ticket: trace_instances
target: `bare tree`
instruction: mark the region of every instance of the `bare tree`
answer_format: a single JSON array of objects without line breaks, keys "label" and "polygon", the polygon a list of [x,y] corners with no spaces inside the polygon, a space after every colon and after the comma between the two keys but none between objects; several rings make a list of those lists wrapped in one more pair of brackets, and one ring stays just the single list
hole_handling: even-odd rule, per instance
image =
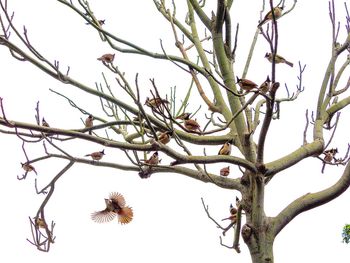
[{"label": "bare tree", "polygon": [[[6,0],[1,0],[1,30],[0,43],[16,59],[30,64],[53,78],[99,99],[104,115],[98,115],[81,106],[72,98],[60,92],[51,90],[62,97],[75,109],[85,115],[81,129],[64,129],[51,126],[44,119],[38,101],[35,114],[36,123],[27,123],[8,119],[5,98],[0,99],[2,133],[14,135],[23,142],[22,149],[27,159],[22,164],[25,173],[17,179],[24,180],[29,172],[36,172],[34,164],[49,159],[64,159],[67,163],[47,185],[40,190],[36,185],[36,193],[46,195],[34,216],[29,218],[33,237],[27,240],[41,251],[48,251],[55,240],[53,221],[49,223],[45,217],[45,209],[54,193],[56,182],[76,163],[133,171],[145,180],[156,173],[176,173],[223,188],[233,190],[233,201],[228,214],[222,217],[230,223],[223,225],[211,215],[208,207],[202,199],[204,209],[210,219],[225,233],[233,227],[235,231],[231,245],[227,245],[220,239],[222,245],[240,252],[240,237],[250,249],[252,263],[273,262],[273,245],[275,237],[292,220],[301,213],[327,203],[342,194],[350,186],[349,145],[345,152],[339,152],[337,148],[330,148],[340,117],[340,113],[350,102],[347,92],[350,82],[349,77],[344,86],[337,85],[345,78],[344,73],[349,63],[350,19],[346,3],[345,38],[341,40],[338,33],[344,29],[336,19],[334,0],[329,3],[329,15],[333,31],[331,55],[327,69],[314,101],[314,112],[305,111],[306,121],[302,145],[293,151],[271,162],[264,162],[271,121],[280,118],[281,104],[295,101],[304,89],[302,80],[306,65],[297,62],[296,90],[292,90],[289,83],[282,83],[277,66],[281,62],[293,68],[293,63],[279,54],[280,33],[278,27],[280,20],[292,13],[297,1],[267,2],[263,4],[254,35],[242,74],[238,76],[234,73],[239,42],[239,24],[234,25],[231,18],[232,1],[217,0],[216,10],[209,14],[204,1],[189,0],[181,7],[186,15],[182,16],[175,2],[153,1],[156,8],[169,24],[175,44],[177,55],[171,54],[160,40],[161,52],[153,52],[104,29],[105,18],[96,17],[92,7],[86,0],[56,0],[75,13],[89,26],[96,30],[101,41],[106,43],[114,52],[96,55],[97,63],[102,63],[114,79],[112,84],[104,73],[103,82],[91,87],[80,82],[70,76],[70,68],[62,69],[59,61],[50,61],[31,41],[27,29],[20,32]],[[321,191],[300,196],[273,217],[265,214],[264,206],[265,186],[280,174],[308,157],[318,158],[322,167],[321,172],[328,166],[345,166],[341,177],[336,183]],[[184,96],[179,99],[181,93],[174,88],[168,92],[157,84],[157,75],[146,84],[140,84],[139,73],[130,79],[118,66],[115,58],[119,53],[132,54],[170,62],[179,73],[188,75],[191,82]],[[89,141],[123,153],[130,164],[103,161],[104,150],[89,154],[84,158],[73,156],[65,149],[71,140]],[[267,78],[258,81],[258,85],[247,77],[258,38],[267,43],[269,48],[264,55],[269,66],[265,68]],[[27,153],[26,148],[41,142],[45,152],[43,156],[32,159]],[[191,94],[193,85],[196,89],[209,113],[204,114],[202,109],[192,107],[196,97]],[[218,147],[218,155],[207,155],[206,149],[213,146]],[[202,154],[193,154],[196,145],[205,146]],[[221,171],[209,172],[214,163],[221,165]],[[235,178],[229,175],[234,168],[242,174]],[[128,100],[122,100],[116,95],[122,92],[128,95]],[[174,160],[168,163],[161,162],[162,155]],[[149,85],[151,89],[147,91],[140,86]],[[312,140],[306,140],[311,129]],[[329,136],[324,136],[324,131],[330,131]],[[230,154],[234,148],[239,154]],[[99,217],[97,221],[105,221]]]}]

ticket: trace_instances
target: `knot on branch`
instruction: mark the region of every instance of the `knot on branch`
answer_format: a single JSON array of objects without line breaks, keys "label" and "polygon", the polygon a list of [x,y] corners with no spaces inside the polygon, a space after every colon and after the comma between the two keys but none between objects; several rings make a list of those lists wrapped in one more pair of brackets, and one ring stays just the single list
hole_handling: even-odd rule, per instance
[{"label": "knot on branch", "polygon": [[261,163],[257,163],[256,166],[257,169],[261,174],[265,174],[267,171],[265,164]]},{"label": "knot on branch", "polygon": [[152,167],[150,166],[141,166],[140,168],[140,172],[137,174],[141,177],[139,178],[145,179],[149,178],[151,176],[152,172]]},{"label": "knot on branch", "polygon": [[242,233],[242,237],[245,242],[248,242],[252,234],[252,229],[249,225],[245,224],[246,225],[243,225],[241,233]]},{"label": "knot on branch", "polygon": [[240,179],[240,183],[245,186],[248,186],[250,183],[249,176],[246,172]]}]

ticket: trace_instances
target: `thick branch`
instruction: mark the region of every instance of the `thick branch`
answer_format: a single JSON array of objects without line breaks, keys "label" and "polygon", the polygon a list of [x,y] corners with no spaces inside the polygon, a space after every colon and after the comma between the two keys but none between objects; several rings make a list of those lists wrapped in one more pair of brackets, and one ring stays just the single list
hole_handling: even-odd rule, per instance
[{"label": "thick branch", "polygon": [[200,19],[207,28],[208,29],[211,31],[211,21],[200,6],[197,0],[189,0],[189,1],[193,7],[195,11],[199,17]]},{"label": "thick branch", "polygon": [[[189,2],[188,6],[189,22],[191,29],[196,50],[201,61],[206,71],[210,72],[210,64],[208,59],[206,55],[201,42],[198,35],[197,29],[193,8]],[[211,73],[210,75],[206,77],[215,97],[216,103],[215,105],[219,107],[221,112],[227,121],[233,116],[228,108],[217,83]],[[234,132],[236,132],[234,125],[231,125],[230,129]]]},{"label": "thick branch", "polygon": [[[227,57],[224,45],[222,34],[213,32],[213,44],[219,67],[226,87],[236,93],[237,93],[232,65],[230,60]],[[237,133],[239,137],[239,142],[237,142],[237,146],[245,156],[249,156],[249,149],[242,148],[242,145],[246,145],[245,141],[246,137],[247,129],[244,114],[241,113],[234,119],[234,123],[237,130]],[[240,110],[242,106],[238,97],[233,95],[231,92],[227,92],[227,94],[229,101],[230,108],[233,115]]]},{"label": "thick branch", "polygon": [[321,154],[323,150],[324,142],[320,140],[317,140],[313,142],[302,146],[293,152],[283,157],[272,162],[266,164],[266,167],[267,171],[265,175],[268,176],[273,175],[288,168],[301,161],[308,157]]},{"label": "thick branch", "polygon": [[350,185],[350,161],[346,167],[341,177],[335,184],[328,188],[324,190],[314,193],[308,193],[301,197],[297,199],[290,204],[277,215],[272,221],[275,236],[295,217],[299,214],[306,211],[322,205],[334,199],[340,195],[347,190]]},{"label": "thick branch", "polygon": [[337,59],[337,56],[333,55],[330,60],[323,79],[320,90],[317,105],[317,110],[316,119],[320,120],[321,119],[322,119],[325,109],[324,102],[325,96],[327,89],[327,85],[334,69],[335,63]]},{"label": "thick branch", "polygon": [[225,9],[226,11],[225,5],[225,1],[223,0],[218,0],[217,3],[217,10],[215,24],[215,32],[218,33],[222,33],[222,29],[224,21],[225,15]]},{"label": "thick branch", "polygon": [[[326,112],[329,115],[327,116],[332,116],[337,112],[344,108],[350,104],[350,96],[349,96],[334,104],[330,107],[329,108]],[[327,120],[327,118],[324,119]]]},{"label": "thick branch", "polygon": [[[159,150],[176,159],[180,163],[206,163],[227,162],[241,166],[252,171],[256,171],[254,164],[250,162],[238,157],[228,156],[212,156],[208,157],[198,156],[187,156],[183,155],[164,145],[158,144],[149,145],[133,144],[126,143],[114,141],[89,135],[74,131],[55,128],[51,128],[19,122],[9,121],[10,124],[14,127],[43,132],[44,133],[51,133],[74,137],[79,138],[90,141],[112,148],[117,148],[125,150],[133,150],[144,151]],[[8,122],[0,118],[0,125],[9,126]]]},{"label": "thick branch", "polygon": [[[222,188],[229,189],[233,189],[241,191],[241,185],[239,179],[233,179],[220,176],[209,173],[207,177],[196,170],[180,166],[153,166],[152,169],[152,174],[159,173],[174,173],[181,174],[200,181],[207,183],[213,183],[218,186]],[[81,163],[95,166],[112,168],[127,171],[134,171],[138,172],[140,170],[139,167],[132,165],[126,165],[115,163],[100,161],[94,161],[84,158],[77,158],[73,158],[75,163]],[[63,155],[55,154],[49,154],[48,158],[52,157],[53,158],[72,160],[73,159]],[[120,173],[117,174],[120,175]]]},{"label": "thick branch", "polygon": [[157,144],[157,149],[158,149],[165,153],[176,160],[175,164],[192,163],[200,163],[205,164],[214,163],[225,162],[230,163],[241,166],[253,172],[257,172],[257,170],[254,164],[253,163],[241,158],[233,156],[222,155],[206,156],[189,156],[183,155],[173,150],[169,147],[165,145]]}]

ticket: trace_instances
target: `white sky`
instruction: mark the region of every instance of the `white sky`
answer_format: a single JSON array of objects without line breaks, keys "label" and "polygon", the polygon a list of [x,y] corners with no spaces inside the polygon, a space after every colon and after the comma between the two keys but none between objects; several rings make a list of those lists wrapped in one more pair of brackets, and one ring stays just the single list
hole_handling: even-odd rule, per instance
[{"label": "white sky", "polygon": [[[25,240],[30,237],[28,216],[34,216],[43,197],[35,195],[34,182],[35,175],[31,173],[25,181],[18,181],[15,176],[23,174],[19,163],[25,160],[20,139],[0,133],[2,167],[4,171],[0,177],[3,215],[0,219],[0,262],[34,261],[54,263],[68,261],[86,262],[107,260],[133,262],[139,261],[150,262],[250,262],[249,252],[241,239],[241,255],[219,245],[220,232],[204,213],[200,198],[204,198],[213,217],[219,220],[227,216],[229,204],[234,201],[237,192],[225,190],[178,175],[170,174],[155,174],[148,180],[142,180],[134,173],[77,164],[58,181],[54,195],[45,210],[47,219],[55,221],[56,242],[49,253],[39,252]],[[305,109],[315,109],[318,90],[329,58],[331,39],[327,0],[317,2],[317,10],[311,1],[299,1],[294,11],[279,21],[279,53],[295,63],[293,70],[284,65],[277,66],[281,84],[286,81],[292,91],[297,83],[297,64],[299,60],[307,66],[304,76],[305,91],[296,102],[282,105],[282,119],[273,122],[268,137],[267,161],[271,161],[301,146],[305,121]],[[92,87],[103,80],[101,74],[106,69],[95,59],[101,55],[113,51],[104,43],[100,43],[98,35],[73,12],[55,1],[33,0],[29,1],[11,0],[9,8],[15,11],[15,23],[21,30],[23,23],[27,27],[32,44],[47,58],[59,60],[62,67],[71,66],[70,76]],[[1,85],[0,96],[4,98],[5,110],[9,119],[34,123],[36,101],[40,101],[40,113],[53,127],[68,128],[77,128],[82,126],[80,118],[86,118],[79,112],[71,108],[68,103],[48,90],[50,88],[68,95],[76,102],[95,114],[101,114],[99,101],[69,86],[57,82],[27,63],[15,61],[2,46],[0,52]],[[350,213],[348,207],[350,195],[348,191],[333,202],[298,216],[277,237],[274,247],[275,262],[345,262],[349,255],[350,247],[341,242],[341,231],[344,224],[349,222]],[[176,52],[172,46],[174,42],[169,26],[157,12],[152,1],[104,1],[90,1],[97,17],[106,20],[105,29],[152,51],[161,52],[159,44],[160,37],[169,53]],[[321,164],[317,159],[309,158],[292,169],[277,176],[266,188],[266,214],[273,216],[290,202],[301,195],[323,189],[337,181],[344,167],[327,167],[324,174],[320,174]],[[139,73],[142,97],[149,96],[150,84],[148,78],[155,78],[163,94],[168,93],[169,87],[177,85],[179,92],[187,89],[190,78],[170,63],[116,52],[116,62],[133,85],[135,73]],[[259,16],[260,5],[241,0],[234,3],[232,18],[234,24],[240,21],[239,41],[235,74],[241,74]],[[117,191],[125,196],[127,204],[133,207],[135,215],[134,220],[128,225],[122,226],[115,222],[104,224],[95,224],[90,218],[90,213],[104,207],[103,199],[112,191]],[[264,39],[260,36],[248,77],[260,83],[264,80],[268,71],[268,64],[263,57],[268,47]],[[39,185],[44,186],[66,163],[51,160],[35,164]],[[63,146],[69,153],[79,157],[104,147],[86,142],[67,143]],[[349,137],[343,120],[350,117],[344,112],[337,132],[338,138],[331,146],[338,147],[341,155],[345,153]],[[106,148],[105,162],[123,159],[123,152]],[[41,145],[25,145],[30,158],[35,158],[44,154]],[[338,3],[337,16],[343,24],[345,15],[342,3]],[[113,76],[106,74],[120,98],[127,99],[113,81]],[[224,239],[225,244],[231,245],[232,230]],[[207,153],[216,153],[219,147],[208,148]],[[199,146],[194,152],[201,155],[203,149]],[[189,110],[194,111],[198,105],[190,104]],[[208,169],[213,172],[220,170],[217,166]],[[231,173],[235,178],[239,174],[235,170]],[[292,5],[292,1],[286,1],[287,8]],[[282,97],[286,93],[281,89],[279,93]],[[164,164],[170,160],[162,156]],[[344,37],[344,26],[341,31]]]}]

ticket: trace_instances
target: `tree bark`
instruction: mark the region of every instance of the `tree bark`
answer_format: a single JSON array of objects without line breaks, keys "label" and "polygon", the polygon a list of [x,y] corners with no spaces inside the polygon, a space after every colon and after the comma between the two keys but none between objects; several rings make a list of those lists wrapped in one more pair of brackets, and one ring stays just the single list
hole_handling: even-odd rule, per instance
[{"label": "tree bark", "polygon": [[270,225],[267,221],[267,219],[265,219],[263,224],[258,228],[253,227],[247,224],[242,227],[242,236],[249,249],[252,261],[252,263],[274,263],[273,252],[273,245],[274,237],[270,230],[269,225]]},{"label": "tree bark", "polygon": [[246,187],[246,191],[243,195],[243,207],[246,213],[247,222],[242,228],[242,238],[250,250],[251,258],[253,263],[269,263],[273,262],[273,243],[275,235],[271,226],[272,222],[269,217],[266,217],[264,210],[264,189],[265,191],[264,175],[259,173],[248,173],[249,181]]}]

